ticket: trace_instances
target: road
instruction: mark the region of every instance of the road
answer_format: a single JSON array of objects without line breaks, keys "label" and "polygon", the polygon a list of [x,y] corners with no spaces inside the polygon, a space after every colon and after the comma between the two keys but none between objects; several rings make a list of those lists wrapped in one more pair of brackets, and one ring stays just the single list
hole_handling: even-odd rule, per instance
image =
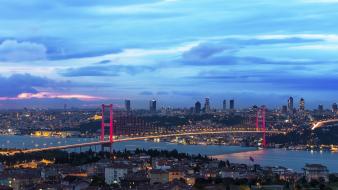
[{"label": "road", "polygon": [[329,119],[331,120],[319,121],[316,123],[314,123],[311,129],[314,130],[318,128],[324,127],[325,126],[329,124],[331,124],[338,123],[338,119]]}]

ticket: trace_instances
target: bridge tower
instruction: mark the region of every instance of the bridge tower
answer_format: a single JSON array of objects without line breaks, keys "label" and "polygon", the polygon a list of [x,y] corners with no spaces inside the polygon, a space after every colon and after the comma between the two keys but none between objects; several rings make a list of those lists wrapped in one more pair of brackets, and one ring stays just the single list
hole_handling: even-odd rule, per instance
[{"label": "bridge tower", "polygon": [[[108,127],[109,127],[109,138],[110,144],[112,144],[114,139],[113,138],[114,129],[113,126],[113,105],[111,104],[108,105],[102,104],[102,113],[101,128],[101,132],[100,141],[104,141],[105,132],[105,128]],[[106,108],[110,109],[109,110],[109,122],[107,123],[105,119],[105,116]]]},{"label": "bridge tower", "polygon": [[262,146],[265,147],[266,145],[266,111],[265,106],[260,106],[262,107],[257,109],[256,118],[256,131],[260,131],[264,132],[261,134],[263,135],[262,138]]}]

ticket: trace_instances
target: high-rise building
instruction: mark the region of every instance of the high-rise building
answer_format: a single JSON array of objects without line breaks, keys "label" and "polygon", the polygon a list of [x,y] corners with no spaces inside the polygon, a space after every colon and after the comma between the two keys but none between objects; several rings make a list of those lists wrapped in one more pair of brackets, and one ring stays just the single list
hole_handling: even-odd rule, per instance
[{"label": "high-rise building", "polygon": [[300,100],[299,109],[300,111],[304,111],[305,109],[305,101],[302,97]]},{"label": "high-rise building", "polygon": [[225,112],[227,108],[226,107],[226,100],[223,100],[223,111]]},{"label": "high-rise building", "polygon": [[200,114],[201,110],[201,104],[198,100],[195,104],[194,112],[197,114]]},{"label": "high-rise building", "polygon": [[125,108],[127,112],[130,112],[131,110],[131,101],[129,100],[125,100]]},{"label": "high-rise building", "polygon": [[293,98],[291,97],[289,97],[288,102],[288,110],[291,114],[292,113],[294,108],[293,105]]},{"label": "high-rise building", "polygon": [[287,107],[288,106],[284,105],[282,107],[282,113],[285,114],[287,113]]},{"label": "high-rise building", "polygon": [[205,103],[204,108],[206,113],[209,113],[210,111],[210,103],[209,98],[205,98]]},{"label": "high-rise building", "polygon": [[153,113],[157,112],[156,111],[156,100],[152,99],[154,100],[150,100],[149,104],[150,108],[150,112]]},{"label": "high-rise building", "polygon": [[323,105],[321,104],[319,105],[318,106],[318,110],[319,112],[323,112],[324,110]]},{"label": "high-rise building", "polygon": [[230,106],[230,110],[234,110],[235,108],[235,104],[234,99],[231,99],[229,102]]},{"label": "high-rise building", "polygon": [[337,103],[333,103],[332,106],[332,111],[333,113],[337,113],[338,110]]}]

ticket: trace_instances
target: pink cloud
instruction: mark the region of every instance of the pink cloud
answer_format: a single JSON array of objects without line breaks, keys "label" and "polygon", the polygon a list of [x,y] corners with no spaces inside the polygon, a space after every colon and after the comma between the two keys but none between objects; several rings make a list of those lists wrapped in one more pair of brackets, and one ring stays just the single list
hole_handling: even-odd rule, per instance
[{"label": "pink cloud", "polygon": [[86,95],[80,94],[65,94],[49,92],[40,92],[36,93],[22,93],[18,95],[15,97],[0,97],[0,100],[19,100],[36,98],[39,99],[50,99],[54,98],[67,99],[77,99],[85,101],[101,100],[106,99],[106,98],[95,96]]}]

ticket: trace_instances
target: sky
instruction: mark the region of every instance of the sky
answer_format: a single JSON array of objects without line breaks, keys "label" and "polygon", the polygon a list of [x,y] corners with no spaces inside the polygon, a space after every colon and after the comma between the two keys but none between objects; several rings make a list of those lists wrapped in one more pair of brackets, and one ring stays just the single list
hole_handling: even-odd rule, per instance
[{"label": "sky", "polygon": [[254,1],[248,0],[225,1],[221,0],[90,0],[10,0],[0,0],[0,109],[27,107],[61,107],[65,105],[77,107],[95,107],[102,103],[113,103],[118,107],[123,105],[123,99],[131,99],[133,108],[148,108],[150,99],[157,99],[159,106],[190,107],[197,101],[204,102],[204,97],[209,97],[212,107],[221,107],[222,100],[235,99],[236,107],[245,107],[255,105],[266,105],[272,108],[280,107],[286,103],[289,96],[293,96],[297,105],[302,96],[308,108],[313,108],[322,103],[327,109],[333,103],[338,101],[338,0],[285,0],[281,1],[261,0]]}]

